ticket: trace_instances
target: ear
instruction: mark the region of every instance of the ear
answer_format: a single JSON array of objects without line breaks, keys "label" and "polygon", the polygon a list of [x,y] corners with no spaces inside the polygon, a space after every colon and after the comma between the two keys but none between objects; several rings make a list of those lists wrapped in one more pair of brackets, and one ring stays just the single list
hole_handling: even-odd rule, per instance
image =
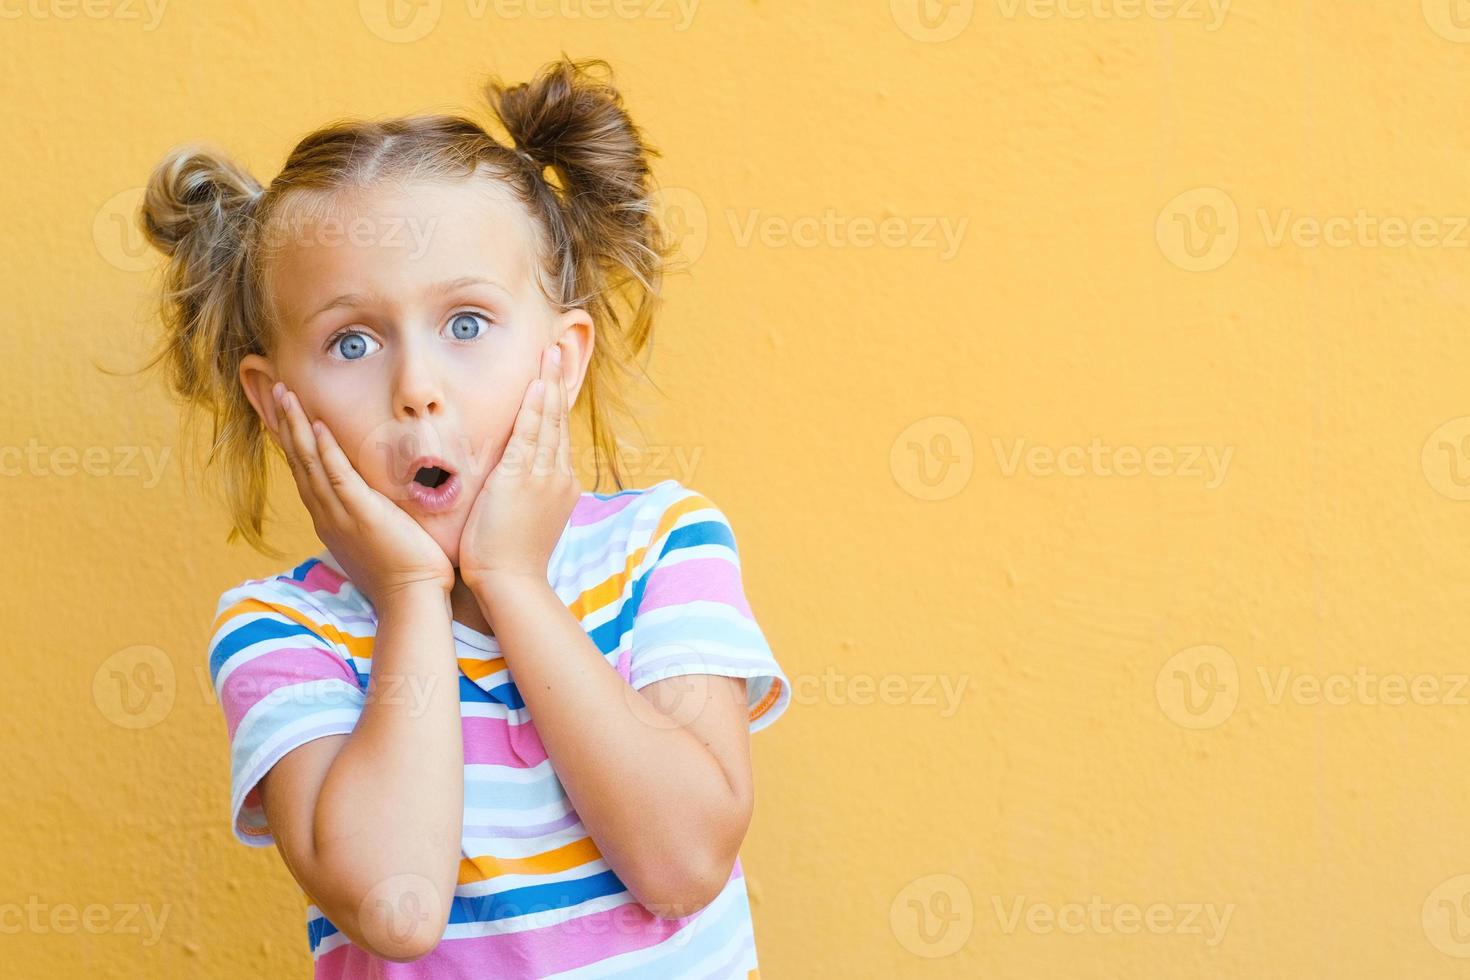
[{"label": "ear", "polygon": [[590,315],[583,309],[577,308],[565,312],[557,318],[554,332],[555,342],[561,346],[563,371],[567,387],[568,406],[574,406],[592,356],[595,339],[595,329]]},{"label": "ear", "polygon": [[252,353],[242,358],[239,368],[239,379],[247,398],[270,432],[279,441],[275,399],[271,391],[278,379],[274,366],[268,358]]}]

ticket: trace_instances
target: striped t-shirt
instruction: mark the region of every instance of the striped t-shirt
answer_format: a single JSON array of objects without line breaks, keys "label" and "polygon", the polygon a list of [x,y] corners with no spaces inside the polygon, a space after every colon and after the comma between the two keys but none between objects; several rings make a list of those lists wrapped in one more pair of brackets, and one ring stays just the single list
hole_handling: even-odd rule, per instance
[{"label": "striped t-shirt", "polygon": [[[565,794],[494,638],[455,621],[451,626],[458,661],[465,768],[462,861],[446,933],[434,951],[410,964],[375,957],[351,943],[307,898],[307,932],[317,978],[755,977],[758,963],[744,875],[738,858],[723,890],[709,906],[681,919],[660,919],[638,904],[602,857]],[[715,503],[672,479],[648,488],[581,496],[548,562],[548,580],[615,670],[635,689],[664,678],[697,673],[746,678],[750,732],[769,726],[790,703],[790,687],[747,603],[732,526]],[[231,757],[231,818],[236,839],[252,847],[273,845],[257,789],[258,780],[285,754],[311,739],[353,731],[369,680],[377,619],[372,604],[346,579],[339,563],[326,550],[277,576],[246,581],[222,594],[207,651],[213,684],[226,721]]]}]

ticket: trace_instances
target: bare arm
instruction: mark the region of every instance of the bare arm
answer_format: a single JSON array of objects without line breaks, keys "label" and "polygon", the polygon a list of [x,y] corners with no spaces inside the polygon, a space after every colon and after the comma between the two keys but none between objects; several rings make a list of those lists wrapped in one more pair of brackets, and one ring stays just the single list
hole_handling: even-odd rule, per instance
[{"label": "bare arm", "polygon": [[435,948],[447,923],[460,865],[463,810],[463,751],[458,676],[447,594],[435,584],[400,590],[381,604],[366,704],[352,733],[315,739],[286,754],[261,780],[260,789],[267,820],[287,868],[316,906],[356,945],[382,958],[405,963]]},{"label": "bare arm", "polygon": [[575,617],[544,580],[502,578],[475,593],[501,641],[501,650],[569,798],[605,859],[640,904],[664,919],[689,915],[711,902],[728,880],[753,812],[753,784],[749,756],[746,688],[744,679],[696,674],[665,679],[634,692],[605,659]]}]

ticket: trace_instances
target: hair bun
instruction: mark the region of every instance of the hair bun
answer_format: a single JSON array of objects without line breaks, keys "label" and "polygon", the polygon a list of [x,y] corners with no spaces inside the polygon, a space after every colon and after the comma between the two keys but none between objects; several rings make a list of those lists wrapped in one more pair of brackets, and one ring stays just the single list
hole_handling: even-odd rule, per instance
[{"label": "hair bun", "polygon": [[186,146],[170,151],[155,168],[148,180],[140,210],[140,225],[149,242],[165,254],[172,257],[187,240],[201,229],[222,229],[233,225],[259,197],[264,189],[253,176],[223,155],[207,147]]},{"label": "hair bun", "polygon": [[491,108],[515,144],[515,151],[529,158],[536,167],[557,169],[565,186],[577,185],[579,192],[590,191],[607,201],[640,193],[647,169],[638,165],[657,152],[645,145],[623,106],[621,95],[612,82],[612,69],[604,59],[573,61],[563,58],[546,66],[532,81],[508,86],[496,79],[487,84],[486,93]]}]

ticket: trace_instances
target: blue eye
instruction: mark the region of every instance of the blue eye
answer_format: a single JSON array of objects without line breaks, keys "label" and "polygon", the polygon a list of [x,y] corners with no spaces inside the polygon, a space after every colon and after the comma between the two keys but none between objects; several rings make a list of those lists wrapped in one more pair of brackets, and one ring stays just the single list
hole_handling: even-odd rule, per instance
[{"label": "blue eye", "polygon": [[480,323],[488,323],[485,317],[479,314],[464,312],[455,315],[450,324],[453,336],[459,340],[473,340],[482,334],[483,330],[477,328]]},{"label": "blue eye", "polygon": [[332,341],[332,347],[342,359],[349,360],[359,359],[371,352],[368,348],[369,343],[377,343],[360,331],[350,330],[340,334]]}]

